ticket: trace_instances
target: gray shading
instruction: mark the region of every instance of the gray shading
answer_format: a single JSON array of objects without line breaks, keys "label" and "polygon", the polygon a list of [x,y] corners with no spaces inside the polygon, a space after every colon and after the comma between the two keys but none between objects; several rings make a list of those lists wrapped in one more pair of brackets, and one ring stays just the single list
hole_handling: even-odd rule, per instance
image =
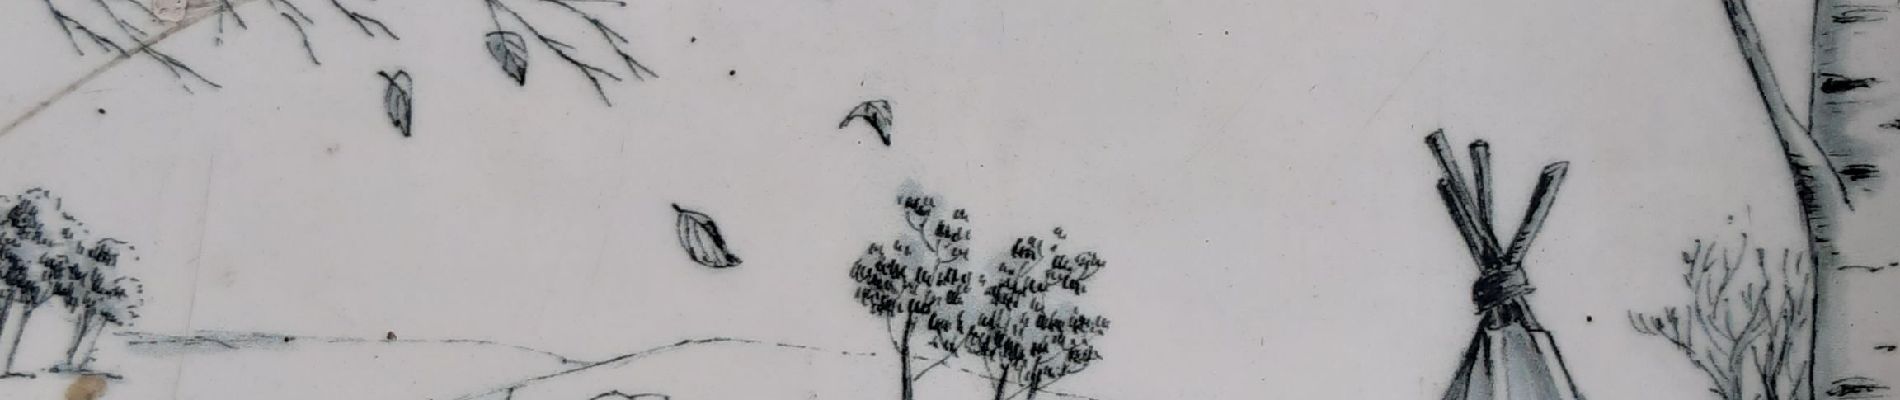
[{"label": "gray shading", "polygon": [[[1807,88],[1807,98],[1789,98],[1770,60],[1769,53],[1746,0],[1722,0],[1735,45],[1749,75],[1774,144],[1783,156],[1801,217],[1808,247],[1804,253],[1813,272],[1810,338],[1805,346],[1813,362],[1806,372],[1811,391],[1794,395],[1803,398],[1885,398],[1893,381],[1900,381],[1900,368],[1891,368],[1891,354],[1878,348],[1899,341],[1895,331],[1866,322],[1888,320],[1892,305],[1900,301],[1900,276],[1885,271],[1900,264],[1900,246],[1891,245],[1896,232],[1890,220],[1900,209],[1900,201],[1883,171],[1900,162],[1900,142],[1895,141],[1900,115],[1900,86],[1896,86],[1895,52],[1900,23],[1890,18],[1900,7],[1892,1],[1822,0],[1814,1],[1813,28],[1802,43],[1809,47],[1787,52],[1808,55],[1797,74],[1782,75],[1807,77],[1808,83],[1788,85],[1797,91]],[[1805,120],[1796,114],[1794,104],[1807,104]]]},{"label": "gray shading", "polygon": [[408,137],[412,136],[414,89],[412,77],[406,71],[398,70],[392,74],[388,72],[378,72],[378,75],[384,79],[386,83],[384,94],[384,108],[388,119],[403,137]]},{"label": "gray shading", "polygon": [[872,100],[863,102],[854,107],[840,122],[838,128],[843,129],[848,127],[855,121],[862,120],[873,129],[884,145],[891,146],[892,108],[887,100]]},{"label": "gray shading", "polygon": [[676,232],[680,245],[693,261],[707,267],[720,269],[738,266],[742,263],[741,259],[730,251],[715,222],[707,214],[683,208],[676,204],[672,205],[677,214]]},{"label": "gray shading", "polygon": [[528,63],[528,54],[526,45],[520,34],[510,31],[496,31],[486,34],[486,40],[487,48],[491,56],[502,70],[520,86],[525,86]]},{"label": "gray shading", "polygon": [[582,365],[594,362],[571,358],[561,354],[526,346],[474,339],[375,339],[351,337],[319,336],[304,336],[273,333],[206,330],[183,334],[167,334],[147,332],[120,332],[114,334],[123,338],[132,350],[153,355],[180,355],[252,350],[287,350],[306,343],[415,345],[430,344],[463,345],[506,348],[539,355],[554,359],[563,364]]},{"label": "gray shading", "polygon": [[1060,228],[1053,229],[1051,241],[1035,236],[1020,237],[992,262],[973,262],[968,245],[973,233],[967,211],[940,207],[939,200],[908,183],[897,197],[907,229],[892,242],[873,242],[848,271],[856,285],[852,296],[874,316],[884,322],[889,344],[896,353],[900,400],[916,398],[916,381],[960,358],[983,367],[974,373],[989,380],[994,399],[1035,398],[1063,379],[1080,373],[1103,358],[1094,343],[1107,332],[1110,320],[1081,308],[1089,281],[1108,265],[1095,251],[1072,252],[1063,249],[1067,234]]},{"label": "gray shading", "polygon": [[63,209],[61,200],[49,191],[35,188],[16,196],[0,197],[7,211],[0,221],[0,378],[22,377],[31,378],[35,375],[17,370],[16,360],[23,343],[50,340],[44,335],[29,337],[36,330],[28,329],[49,323],[43,310],[51,309],[63,311],[72,324],[70,337],[64,339],[64,358],[46,370],[57,373],[89,373],[98,339],[110,327],[130,325],[138,316],[143,300],[143,283],[121,270],[120,260],[133,259],[134,247],[118,239],[96,237],[75,217]]},{"label": "gray shading", "polygon": [[1557,161],[1545,167],[1534,190],[1529,208],[1507,248],[1502,246],[1490,223],[1493,207],[1488,144],[1478,140],[1471,145],[1476,187],[1469,187],[1443,132],[1427,135],[1426,142],[1443,173],[1437,188],[1453,222],[1479,270],[1480,275],[1471,292],[1482,318],[1443,399],[1449,400],[1494,399],[1498,398],[1568,400],[1581,399],[1552,335],[1539,324],[1525,297],[1534,291],[1522,267],[1524,257],[1548,216],[1569,164]]}]

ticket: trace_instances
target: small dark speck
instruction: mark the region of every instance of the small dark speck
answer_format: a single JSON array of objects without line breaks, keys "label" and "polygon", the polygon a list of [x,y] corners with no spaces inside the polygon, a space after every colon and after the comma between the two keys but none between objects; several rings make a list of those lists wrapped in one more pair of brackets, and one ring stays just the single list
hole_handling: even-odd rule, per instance
[{"label": "small dark speck", "polygon": [[1588,323],[1593,322],[1593,316],[1586,315],[1585,321]]},{"label": "small dark speck", "polygon": [[286,336],[282,338],[283,342],[288,343],[292,342],[294,339],[294,337]]},{"label": "small dark speck", "polygon": [[1229,35],[1232,33],[1229,31],[1223,31],[1223,35]]},{"label": "small dark speck", "polygon": [[689,43],[696,43],[697,41],[697,40],[696,36],[689,38]]},{"label": "small dark speck", "polygon": [[105,109],[101,108],[100,108],[96,110],[98,114],[103,115],[107,114],[107,112]]},{"label": "small dark speck", "polygon": [[729,76],[736,76],[736,70],[729,70],[728,75]]},{"label": "small dark speck", "polygon": [[391,341],[397,340],[397,335],[392,331],[386,333],[385,339]]}]

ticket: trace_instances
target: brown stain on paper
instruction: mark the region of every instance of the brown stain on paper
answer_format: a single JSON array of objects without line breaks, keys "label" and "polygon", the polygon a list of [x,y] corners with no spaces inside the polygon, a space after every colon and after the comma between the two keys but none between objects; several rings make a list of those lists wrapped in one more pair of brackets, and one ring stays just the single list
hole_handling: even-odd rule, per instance
[{"label": "brown stain on paper", "polygon": [[108,381],[99,375],[89,375],[79,376],[73,383],[69,385],[65,393],[65,400],[95,400],[101,397],[107,388]]}]

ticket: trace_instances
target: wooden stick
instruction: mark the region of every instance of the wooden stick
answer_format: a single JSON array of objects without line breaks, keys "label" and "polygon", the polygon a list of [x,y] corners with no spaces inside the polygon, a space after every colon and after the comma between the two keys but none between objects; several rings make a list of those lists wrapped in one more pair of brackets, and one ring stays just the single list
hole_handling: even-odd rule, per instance
[{"label": "wooden stick", "polygon": [[[1462,215],[1465,227],[1475,228],[1480,225],[1475,218],[1476,210],[1470,199],[1470,193],[1464,183],[1463,173],[1458,166],[1451,149],[1446,141],[1442,129],[1429,134],[1426,138],[1426,143],[1442,169],[1453,199],[1452,206],[1457,207]],[[1493,260],[1498,259],[1500,245],[1494,235],[1487,229],[1475,229],[1482,259]],[[1493,263],[1480,262],[1481,267]]]},{"label": "wooden stick", "polygon": [[1529,208],[1503,260],[1505,266],[1516,266],[1521,262],[1531,243],[1539,232],[1553,205],[1559,188],[1567,173],[1568,162],[1556,162],[1545,167],[1534,190]]},{"label": "wooden stick", "polygon": [[1490,156],[1490,149],[1488,143],[1483,140],[1476,140],[1468,147],[1472,163],[1474,178],[1474,190],[1476,214],[1476,219],[1480,224],[1479,228],[1489,232],[1489,236],[1496,237],[1494,219],[1495,211]]},{"label": "wooden stick", "polygon": [[1437,184],[1437,188],[1455,226],[1458,230],[1475,262],[1480,271],[1487,269],[1484,253],[1479,244],[1480,239],[1474,229],[1467,224],[1468,216],[1464,214],[1447,179],[1441,178]]}]

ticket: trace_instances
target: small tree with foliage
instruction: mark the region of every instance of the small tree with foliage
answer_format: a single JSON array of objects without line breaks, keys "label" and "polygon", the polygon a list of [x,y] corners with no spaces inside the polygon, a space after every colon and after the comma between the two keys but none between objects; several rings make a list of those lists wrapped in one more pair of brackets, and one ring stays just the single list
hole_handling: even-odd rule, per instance
[{"label": "small tree with foliage", "polygon": [[82,248],[84,254],[71,260],[61,272],[67,277],[61,281],[68,282],[57,295],[73,313],[74,323],[73,337],[69,344],[64,362],[56,369],[78,372],[87,370],[97,339],[108,326],[125,326],[138,317],[137,309],[142,305],[142,283],[135,278],[125,276],[119,268],[119,260],[134,250],[128,243],[114,239],[103,239]]},{"label": "small tree with foliage", "polygon": [[[965,298],[972,289],[971,274],[965,266],[969,261],[968,243],[971,233],[966,212],[960,209],[946,211],[938,206],[936,197],[912,193],[898,196],[898,202],[903,208],[907,231],[887,244],[873,243],[850,269],[850,276],[856,282],[855,299],[884,321],[890,343],[899,358],[900,399],[909,400],[915,397],[914,382],[929,372],[946,363],[958,352],[957,317]],[[919,370],[912,365],[919,359],[915,337],[926,336],[926,343],[943,354]]]},{"label": "small tree with foliage", "polygon": [[65,282],[57,274],[76,255],[78,242],[86,236],[83,225],[62,210],[59,199],[46,190],[35,188],[19,196],[0,222],[0,283],[4,283],[8,292],[0,328],[0,350],[4,350],[4,360],[0,362],[0,376],[25,375],[15,373],[12,368],[27,323],[38,308],[50,300]]},{"label": "small tree with foliage", "polygon": [[1091,251],[1069,254],[1062,251],[1060,242],[1067,238],[1060,228],[1054,230],[1055,243],[1034,236],[1017,239],[1003,260],[994,264],[979,280],[983,287],[984,301],[969,306],[963,332],[966,352],[981,359],[993,386],[993,399],[1002,400],[1024,395],[1030,400],[1057,381],[1082,371],[1101,358],[1093,343],[1108,330],[1110,320],[1086,312],[1078,306],[1079,297],[1087,292],[1088,281],[1106,266],[1106,261]]}]

